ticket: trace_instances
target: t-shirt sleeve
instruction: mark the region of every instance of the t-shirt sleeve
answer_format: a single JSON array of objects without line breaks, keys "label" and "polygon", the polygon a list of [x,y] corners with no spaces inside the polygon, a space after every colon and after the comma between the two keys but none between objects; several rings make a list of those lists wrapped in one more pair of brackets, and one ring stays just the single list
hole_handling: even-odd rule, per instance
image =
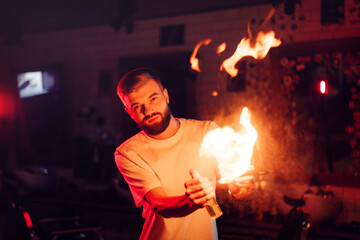
[{"label": "t-shirt sleeve", "polygon": [[142,206],[144,202],[144,196],[151,190],[157,187],[160,187],[161,185],[158,179],[155,174],[150,167],[136,153],[129,151],[122,151],[117,149],[115,153],[115,161],[118,168],[121,173],[128,184],[137,207]]}]

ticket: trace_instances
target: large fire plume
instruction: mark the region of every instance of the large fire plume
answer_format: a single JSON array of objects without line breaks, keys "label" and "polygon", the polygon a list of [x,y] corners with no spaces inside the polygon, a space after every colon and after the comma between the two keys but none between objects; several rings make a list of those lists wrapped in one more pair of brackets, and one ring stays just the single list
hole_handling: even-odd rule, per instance
[{"label": "large fire plume", "polygon": [[236,50],[232,56],[228,59],[224,60],[220,68],[221,70],[224,69],[230,76],[234,77],[237,75],[238,71],[235,66],[237,62],[241,60],[242,58],[247,56],[251,56],[256,59],[261,59],[265,58],[271,47],[276,47],[280,45],[281,41],[275,37],[275,32],[271,30],[272,31],[266,32],[260,31],[257,35],[255,39],[249,38],[243,38],[238,45]]},{"label": "large fire plume", "polygon": [[[250,56],[256,59],[261,59],[265,58],[269,51],[273,47],[277,47],[281,45],[281,40],[276,38],[275,37],[275,32],[272,30],[265,32],[260,30],[254,39],[252,35],[250,29],[250,24],[248,24],[248,37],[242,38],[235,51],[232,56],[223,61],[220,70],[225,70],[231,77],[235,77],[239,71],[235,66],[243,57]],[[194,71],[201,72],[199,65],[199,60],[196,56],[199,50],[202,45],[209,45],[212,40],[210,39],[206,39],[199,42],[195,47],[193,51],[192,55],[190,59],[191,67]],[[265,25],[274,14],[279,4],[274,7],[271,10],[264,21],[261,26],[262,29]],[[217,47],[216,53],[220,54],[224,52],[226,48],[226,43],[224,42]]]},{"label": "large fire plume", "polygon": [[[256,59],[264,59],[272,47],[277,47],[281,45],[281,40],[276,38],[275,37],[275,32],[271,30],[267,32],[259,31],[255,39],[251,35],[250,29],[248,29],[250,37],[246,37],[242,38],[235,51],[232,56],[225,60],[223,62],[219,70],[225,70],[231,77],[235,77],[237,75],[238,71],[235,66],[241,59],[247,56],[250,56]],[[199,50],[202,45],[209,45],[212,40],[210,39],[206,39],[199,42],[195,47],[193,51],[192,55],[190,59],[191,67],[194,71],[201,72],[199,65],[199,59],[197,58],[197,54]],[[218,46],[217,50],[217,54],[224,52],[226,48],[226,43],[223,43]]]},{"label": "large fire plume", "polygon": [[250,165],[253,152],[253,147],[257,138],[257,132],[250,122],[250,115],[247,107],[244,107],[240,119],[241,130],[235,132],[231,127],[227,126],[223,128],[218,128],[209,132],[204,138],[200,150],[200,156],[204,156],[214,158],[216,158],[221,177],[218,183],[229,183],[246,172]]}]

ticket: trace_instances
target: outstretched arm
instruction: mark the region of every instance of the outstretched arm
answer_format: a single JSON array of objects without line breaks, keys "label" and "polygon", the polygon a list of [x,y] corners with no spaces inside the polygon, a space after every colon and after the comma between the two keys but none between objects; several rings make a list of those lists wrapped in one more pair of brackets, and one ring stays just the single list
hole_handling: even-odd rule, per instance
[{"label": "outstretched arm", "polygon": [[254,171],[254,166],[250,166],[247,172],[243,175],[237,178],[232,182],[229,185],[229,193],[235,198],[240,201],[244,200],[249,197],[252,192],[254,188],[255,184],[254,185],[255,179],[253,175],[252,174],[253,169]]},{"label": "outstretched arm", "polygon": [[166,218],[175,217],[180,217],[185,216],[191,213],[199,208],[202,208],[204,203],[215,196],[215,192],[210,182],[207,178],[202,177],[194,170],[190,170],[190,174],[192,178],[185,182],[185,194],[178,196],[168,196],[162,187],[158,187],[149,191],[145,196],[145,199],[157,213]]},{"label": "outstretched arm", "polygon": [[157,187],[157,188],[150,190],[145,196],[146,201],[151,205],[155,212],[166,218],[175,217],[182,217],[187,215],[198,209],[200,206],[196,205],[186,194],[179,196],[168,196],[162,187]]}]

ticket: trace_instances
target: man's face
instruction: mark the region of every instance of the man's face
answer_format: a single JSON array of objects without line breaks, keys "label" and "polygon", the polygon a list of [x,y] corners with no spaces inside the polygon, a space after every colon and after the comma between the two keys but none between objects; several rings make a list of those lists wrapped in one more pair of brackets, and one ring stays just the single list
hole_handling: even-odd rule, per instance
[{"label": "man's face", "polygon": [[130,117],[135,121],[139,128],[140,128],[150,135],[157,135],[161,133],[168,127],[171,117],[171,113],[168,105],[169,101],[168,93],[166,89],[162,89],[155,80],[149,79],[145,84],[135,91],[127,95],[123,95],[121,98]]}]

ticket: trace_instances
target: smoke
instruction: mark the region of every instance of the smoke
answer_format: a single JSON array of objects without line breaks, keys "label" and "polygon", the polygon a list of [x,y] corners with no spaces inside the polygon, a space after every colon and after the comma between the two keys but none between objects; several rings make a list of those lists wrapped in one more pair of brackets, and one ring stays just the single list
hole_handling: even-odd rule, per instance
[{"label": "smoke", "polygon": [[232,127],[235,131],[240,127],[239,122],[242,109],[244,106],[248,106],[251,117],[251,123],[257,131],[258,135],[258,139],[254,147],[254,153],[252,162],[256,169],[266,171],[274,181],[281,183],[298,182],[308,182],[310,176],[313,169],[315,152],[314,151],[314,126],[310,124],[312,119],[305,112],[300,109],[298,110],[299,114],[298,121],[294,124],[284,113],[284,107],[287,103],[278,90],[280,80],[276,78],[271,62],[268,58],[261,61],[247,61],[246,66],[246,89],[242,92],[219,94],[216,98],[212,98],[208,108],[204,109],[203,113],[205,118],[212,119],[221,127],[228,126]]}]

